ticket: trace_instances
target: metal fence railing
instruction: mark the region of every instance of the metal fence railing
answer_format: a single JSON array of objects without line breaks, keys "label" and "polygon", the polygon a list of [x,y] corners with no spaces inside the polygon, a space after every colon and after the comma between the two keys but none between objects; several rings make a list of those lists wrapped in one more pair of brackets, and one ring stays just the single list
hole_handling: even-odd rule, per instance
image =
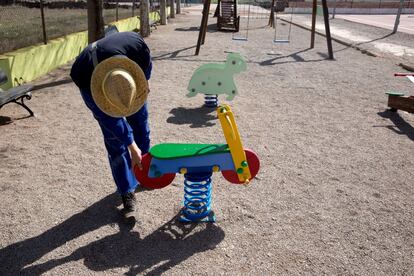
[{"label": "metal fence railing", "polygon": [[[71,33],[83,31],[87,30],[87,12],[86,1],[62,0],[0,0],[0,54],[12,51],[21,48],[40,43],[47,43],[48,40],[66,35]],[[119,20],[139,15],[139,0],[124,0],[120,1],[112,0],[104,0],[103,9],[104,23],[107,24]],[[151,11],[159,10],[159,1],[150,0],[150,5]]]}]

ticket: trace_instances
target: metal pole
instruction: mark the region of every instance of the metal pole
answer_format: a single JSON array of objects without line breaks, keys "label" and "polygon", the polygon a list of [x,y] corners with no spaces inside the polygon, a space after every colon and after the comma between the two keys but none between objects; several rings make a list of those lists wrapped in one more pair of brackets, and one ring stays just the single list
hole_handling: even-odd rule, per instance
[{"label": "metal pole", "polygon": [[132,0],[132,17],[134,17],[135,5],[135,0]]},{"label": "metal pole", "polygon": [[42,26],[43,36],[43,40],[44,44],[47,44],[47,38],[46,31],[45,20],[44,13],[43,0],[40,0],[40,6],[41,14]]},{"label": "metal pole", "polygon": [[337,2],[338,1],[334,0],[334,4],[332,18],[333,20],[335,18],[336,10]]},{"label": "metal pole", "polygon": [[393,31],[392,33],[396,33],[398,29],[398,26],[400,22],[400,15],[403,7],[404,1],[405,0],[400,0],[400,3],[396,18]]}]

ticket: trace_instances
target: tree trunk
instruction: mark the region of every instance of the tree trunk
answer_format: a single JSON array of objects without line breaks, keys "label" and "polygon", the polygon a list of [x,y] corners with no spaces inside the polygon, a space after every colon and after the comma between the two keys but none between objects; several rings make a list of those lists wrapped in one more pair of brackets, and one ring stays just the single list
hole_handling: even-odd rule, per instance
[{"label": "tree trunk", "polygon": [[143,38],[144,37],[148,37],[150,34],[149,15],[149,0],[141,0],[140,3],[140,32]]},{"label": "tree trunk", "polygon": [[176,0],[176,14],[180,14],[181,12],[181,0]]},{"label": "tree trunk", "polygon": [[170,16],[171,18],[175,18],[175,11],[174,0],[170,0]]},{"label": "tree trunk", "polygon": [[104,37],[104,23],[102,11],[103,7],[102,0],[87,0],[87,4],[88,26],[88,42],[91,43],[103,37]]},{"label": "tree trunk", "polygon": [[166,5],[166,0],[160,0],[160,15],[161,25],[166,25],[167,23]]}]

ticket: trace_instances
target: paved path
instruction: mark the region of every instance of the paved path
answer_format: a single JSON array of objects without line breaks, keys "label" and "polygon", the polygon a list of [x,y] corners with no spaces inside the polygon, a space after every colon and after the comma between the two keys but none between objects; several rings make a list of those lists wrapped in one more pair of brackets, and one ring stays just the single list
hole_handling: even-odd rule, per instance
[{"label": "paved path", "polygon": [[[376,56],[386,57],[394,59],[399,63],[414,64],[414,35],[406,33],[400,32],[393,34],[387,29],[349,21],[339,18],[330,20],[330,28],[332,36],[336,40],[347,44]],[[307,28],[311,28],[311,15],[293,15],[293,22],[299,25]],[[316,29],[319,33],[325,34],[325,28],[322,16],[317,16]],[[285,20],[290,20],[290,15],[284,15]]]},{"label": "paved path", "polygon": [[[378,27],[390,30],[393,30],[395,22],[396,16],[394,15],[336,15],[336,18],[340,18],[345,20],[364,24]],[[414,34],[414,15],[404,14],[400,18],[400,22],[398,27],[398,31],[410,34]]]}]

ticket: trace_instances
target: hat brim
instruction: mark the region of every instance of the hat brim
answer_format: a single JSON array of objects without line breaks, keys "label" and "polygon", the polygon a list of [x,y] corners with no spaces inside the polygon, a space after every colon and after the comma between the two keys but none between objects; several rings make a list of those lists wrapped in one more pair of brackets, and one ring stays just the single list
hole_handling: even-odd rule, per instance
[{"label": "hat brim", "polygon": [[[92,96],[96,104],[103,112],[112,117],[127,117],[137,112],[145,103],[147,99],[149,90],[148,84],[144,72],[135,62],[124,56],[116,56],[104,60],[97,65],[93,72],[91,80],[91,88]],[[104,94],[102,83],[107,73],[115,69],[121,69],[126,71],[131,75],[135,82],[136,89],[136,93],[129,108],[122,107],[118,107],[109,102],[107,98]]]}]

